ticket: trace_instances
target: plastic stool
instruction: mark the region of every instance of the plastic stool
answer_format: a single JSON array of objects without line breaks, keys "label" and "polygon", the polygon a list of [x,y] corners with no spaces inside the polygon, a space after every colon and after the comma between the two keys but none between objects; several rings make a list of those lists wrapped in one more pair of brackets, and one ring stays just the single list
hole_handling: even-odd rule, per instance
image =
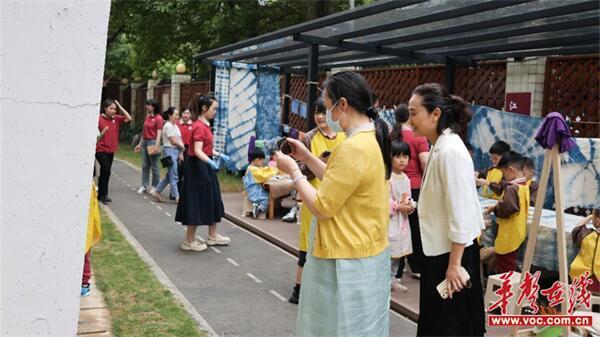
[{"label": "plastic stool", "polygon": [[249,215],[247,214],[252,214],[253,205],[252,204],[249,200],[245,191],[243,191],[243,198],[244,196],[243,204],[242,217],[246,217]]},{"label": "plastic stool", "polygon": [[[496,290],[501,287],[504,281],[500,277],[504,274],[495,274],[488,277],[485,295],[484,298],[484,308],[485,310],[494,303],[500,299],[495,293]],[[515,293],[508,301],[507,314],[513,314],[517,299],[516,293],[519,287],[521,277],[521,273],[517,272],[513,272],[513,274],[510,279],[511,291]]]}]

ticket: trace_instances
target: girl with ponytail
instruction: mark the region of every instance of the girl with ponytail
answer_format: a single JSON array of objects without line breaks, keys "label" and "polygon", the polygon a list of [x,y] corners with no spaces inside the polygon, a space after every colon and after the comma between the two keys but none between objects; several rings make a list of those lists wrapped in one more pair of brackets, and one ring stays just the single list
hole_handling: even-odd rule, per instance
[{"label": "girl with ponytail", "polygon": [[[228,162],[229,157],[213,149],[213,135],[210,129],[210,121],[215,117],[219,103],[214,96],[196,96],[192,104],[191,109],[192,130],[189,137],[188,158],[184,170],[183,190],[176,209],[175,221],[179,222],[186,227],[186,238],[181,244],[181,250],[198,252],[206,250],[208,246],[221,246],[230,245],[230,238],[218,233],[217,224],[224,216],[224,210],[219,183],[216,173],[219,165],[212,159],[218,157]],[[208,234],[206,243],[196,241],[196,230],[198,226],[208,226]]]},{"label": "girl with ponytail", "polygon": [[[372,105],[371,91],[365,81],[359,74],[347,71],[334,74],[325,82],[323,96],[326,109],[326,122],[335,131],[344,131],[347,137],[345,141],[334,148],[326,164],[310,152],[300,141],[287,139],[292,149],[292,158],[279,152],[276,156],[279,169],[289,174],[306,207],[316,216],[311,225],[311,236],[302,278],[296,336],[329,336],[334,335],[389,336],[390,260],[387,237],[387,228],[389,220],[389,192],[387,186],[391,165],[389,131],[385,122],[381,120]],[[323,182],[317,191],[302,174],[296,160],[304,163]]]},{"label": "girl with ponytail", "polygon": [[[418,202],[424,172],[429,156],[429,143],[425,137],[416,137],[409,122],[410,115],[407,103],[403,103],[398,105],[395,111],[395,123],[392,130],[391,137],[392,140],[400,140],[408,144],[410,151],[410,159],[404,171],[410,180],[411,196],[414,201]],[[409,219],[411,236],[413,251],[407,258],[412,274],[416,277],[420,277],[421,269],[423,262],[423,251],[421,243],[420,225],[417,210],[409,214]],[[404,266],[401,264],[396,274],[396,278],[402,279]]]},{"label": "girl with ponytail", "polygon": [[[421,276],[419,321],[417,336],[483,336],[485,332],[485,319],[482,287],[480,277],[479,248],[477,238],[485,227],[481,209],[473,176],[474,170],[472,159],[464,143],[459,134],[464,134],[471,115],[462,99],[456,96],[451,96],[440,84],[425,84],[415,88],[409,102],[411,121],[416,136],[425,136],[433,145],[425,172],[418,207],[420,229],[424,255]],[[450,299],[442,299],[436,288],[445,278],[447,282],[447,289]]]}]

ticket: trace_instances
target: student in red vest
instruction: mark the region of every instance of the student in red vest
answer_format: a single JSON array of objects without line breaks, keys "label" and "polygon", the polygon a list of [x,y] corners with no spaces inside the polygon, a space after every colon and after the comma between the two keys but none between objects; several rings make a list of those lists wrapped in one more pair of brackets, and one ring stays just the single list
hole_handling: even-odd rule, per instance
[{"label": "student in red vest", "polygon": [[[115,100],[108,98],[103,101],[99,118],[98,127],[100,134],[97,143],[95,156],[100,165],[100,175],[98,181],[98,200],[105,204],[109,203],[111,200],[108,195],[108,185],[114,154],[117,150],[120,124],[129,122],[132,118],[128,112]],[[122,115],[117,112],[122,111]]]},{"label": "student in red vest", "polygon": [[157,187],[160,179],[160,172],[158,164],[160,155],[160,143],[164,121],[160,113],[160,107],[158,101],[154,99],[148,99],[145,106],[147,113],[143,126],[143,133],[139,143],[135,148],[135,152],[141,151],[143,164],[142,167],[142,185],[137,192],[138,194],[149,193],[150,189],[149,178],[151,169],[152,173],[152,187]]},{"label": "student in red vest", "polygon": [[180,121],[177,124],[180,130],[181,135],[184,145],[185,149],[182,154],[184,159],[179,163],[178,168],[178,175],[179,179],[177,184],[179,193],[181,194],[183,190],[183,179],[184,167],[187,161],[187,153],[190,141],[192,126],[191,113],[189,108],[187,108],[182,112]]},{"label": "student in red vest", "polygon": [[[219,183],[216,173],[219,165],[212,159],[218,157],[226,162],[230,158],[224,154],[219,153],[213,149],[213,135],[210,128],[210,122],[216,114],[218,103],[214,96],[198,96],[194,101],[191,109],[193,122],[188,151],[188,161],[184,169],[184,175],[183,192],[179,199],[176,211],[175,220],[186,226],[186,238],[181,244],[181,249],[185,251],[194,251],[198,252],[206,250],[208,246],[221,246],[228,245],[231,241],[229,237],[219,234],[217,230],[217,224],[224,215],[224,210]],[[208,226],[208,236],[205,244],[196,240],[196,230],[198,226]]]}]

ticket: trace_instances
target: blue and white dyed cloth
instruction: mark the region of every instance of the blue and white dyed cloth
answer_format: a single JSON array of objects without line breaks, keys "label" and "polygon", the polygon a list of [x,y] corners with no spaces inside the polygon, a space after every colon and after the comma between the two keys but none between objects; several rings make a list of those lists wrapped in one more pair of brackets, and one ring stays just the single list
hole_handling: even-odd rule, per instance
[{"label": "blue and white dyed cloth", "polygon": [[258,75],[258,80],[257,97],[258,105],[256,127],[256,139],[270,139],[280,135],[281,116],[280,109],[281,105],[280,88],[280,81],[278,72],[271,70],[259,70]]},{"label": "blue and white dyed cloth", "polygon": [[250,137],[254,135],[255,131],[257,112],[257,81],[256,72],[249,69],[230,68],[229,100],[228,125],[225,152],[232,158],[227,169],[234,170],[243,170],[247,164],[247,160],[246,155]]},{"label": "blue and white dyed cloth", "polygon": [[292,98],[290,101],[290,112],[294,114],[298,115],[304,118],[307,118],[307,104],[304,102],[297,99]]},{"label": "blue and white dyed cloth", "polygon": [[277,72],[268,69],[257,71],[257,66],[232,62],[215,61],[216,70],[215,87],[215,94],[219,102],[219,107],[214,125],[215,143],[215,150],[222,152],[230,156],[231,160],[228,164],[227,169],[233,171],[245,170],[247,163],[247,151],[251,136],[262,138],[272,138],[278,136],[281,122],[280,115],[280,103],[279,76]]},{"label": "blue and white dyed cloth", "polygon": [[388,128],[390,129],[391,132],[391,129],[395,123],[395,119],[394,110],[392,109],[385,109],[387,110],[383,110],[379,111],[379,116],[388,124]]},{"label": "blue and white dyed cloth", "polygon": [[[539,180],[544,159],[544,150],[535,140],[535,135],[542,122],[542,118],[531,117],[497,110],[488,107],[472,105],[471,109],[475,113],[468,129],[468,139],[473,148],[473,157],[476,170],[482,170],[491,166],[491,162],[488,151],[491,145],[498,140],[502,140],[510,144],[513,150],[533,159],[535,163],[537,176]],[[577,146],[561,156],[562,169],[561,174],[563,185],[563,195],[565,207],[583,207],[587,208],[598,207],[600,200],[600,139],[592,138],[575,138]],[[554,194],[552,181],[550,178],[544,208],[553,208]]]},{"label": "blue and white dyed cloth", "polygon": [[225,153],[225,142],[228,129],[228,112],[229,110],[228,106],[229,100],[229,68],[217,67],[215,75],[215,93],[219,106],[214,121],[214,149],[221,153]]}]

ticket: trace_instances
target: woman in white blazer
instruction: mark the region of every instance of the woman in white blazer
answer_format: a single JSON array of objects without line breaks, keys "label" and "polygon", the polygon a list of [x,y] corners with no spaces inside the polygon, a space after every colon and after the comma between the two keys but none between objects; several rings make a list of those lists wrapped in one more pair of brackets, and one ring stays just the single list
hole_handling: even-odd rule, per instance
[{"label": "woman in white blazer", "polygon": [[[424,175],[418,207],[421,237],[425,258],[421,275],[419,320],[417,336],[483,336],[485,332],[485,319],[482,288],[480,278],[478,237],[485,226],[473,176],[474,169],[472,160],[459,134],[461,131],[465,131],[471,115],[461,97],[451,96],[440,84],[424,84],[415,89],[409,102],[411,121],[416,136],[425,136],[433,145]],[[443,299],[435,287],[447,278],[449,298]],[[461,266],[470,274],[470,281],[461,275]]]}]

